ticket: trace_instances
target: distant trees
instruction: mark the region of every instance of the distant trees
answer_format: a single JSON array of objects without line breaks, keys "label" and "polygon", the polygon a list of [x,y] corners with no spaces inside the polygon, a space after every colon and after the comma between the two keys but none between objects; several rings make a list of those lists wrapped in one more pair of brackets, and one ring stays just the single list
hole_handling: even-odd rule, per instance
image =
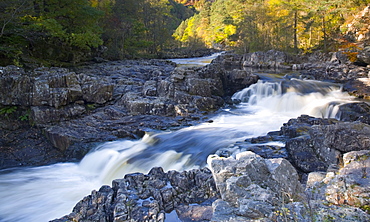
[{"label": "distant trees", "polygon": [[83,53],[88,53],[92,47],[96,47],[103,43],[100,37],[101,30],[97,24],[97,20],[103,15],[100,11],[90,6],[90,3],[86,0],[36,0],[32,1],[22,0],[3,0],[1,3],[6,12],[1,14],[0,21],[2,25],[2,29],[0,37],[0,57],[3,63],[18,63],[22,62],[35,63],[39,62],[46,65],[51,64],[55,61],[64,62],[74,62],[79,60]]},{"label": "distant trees", "polygon": [[17,64],[29,64],[56,65],[71,64],[90,59],[96,53],[99,46],[103,45],[107,47],[106,56],[110,59],[116,59],[131,58],[146,55],[158,55],[162,49],[172,44],[172,33],[183,20],[193,15],[195,11],[171,0],[31,0],[0,0],[0,8],[4,10],[0,13],[0,65]]},{"label": "distant trees", "polygon": [[208,4],[209,8],[203,7],[200,12],[182,23],[173,35],[184,46],[192,45],[194,40],[198,45],[200,42],[209,46],[220,45],[235,48],[244,52],[274,48],[281,50],[296,52],[300,50],[307,51],[314,49],[330,50],[336,47],[334,40],[339,39],[341,32],[341,26],[346,19],[358,11],[359,7],[362,7],[370,3],[368,0],[352,0],[348,1],[342,0],[327,0],[323,1],[315,0],[215,0],[212,4]]},{"label": "distant trees", "polygon": [[[368,0],[186,0],[0,0],[0,65],[20,64],[64,65],[88,60],[95,56],[103,56],[109,59],[118,59],[144,57],[160,57],[165,49],[185,47],[196,49],[203,47],[215,47],[230,48],[245,52],[275,48],[273,49],[295,52],[302,51],[306,52],[315,49],[328,50],[337,48],[337,40],[345,29],[343,25],[346,19],[352,16],[362,7],[370,3]],[[106,49],[103,54],[101,48]]]}]

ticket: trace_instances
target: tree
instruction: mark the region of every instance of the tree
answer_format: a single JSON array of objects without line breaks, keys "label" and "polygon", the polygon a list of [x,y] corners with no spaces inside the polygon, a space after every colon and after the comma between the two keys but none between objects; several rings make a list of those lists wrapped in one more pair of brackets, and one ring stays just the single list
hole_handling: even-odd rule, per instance
[{"label": "tree", "polygon": [[0,3],[4,5],[5,10],[5,14],[1,16],[2,28],[0,39],[2,46],[0,50],[1,57],[6,58],[6,63],[17,63],[28,62],[48,64],[60,64],[61,61],[66,62],[77,62],[82,59],[81,54],[83,53],[87,54],[91,49],[99,46],[102,42],[100,36],[101,30],[97,25],[97,21],[102,14],[99,10],[93,8],[87,0],[41,0],[27,1],[18,0],[14,1],[4,1]]},{"label": "tree", "polygon": [[24,0],[0,0],[0,6],[3,10],[3,13],[0,14],[0,23],[1,27],[0,34],[0,65],[14,64],[18,64],[19,59],[23,48],[26,43],[25,37],[25,32],[22,27],[22,18],[27,14],[31,7],[28,1]]}]

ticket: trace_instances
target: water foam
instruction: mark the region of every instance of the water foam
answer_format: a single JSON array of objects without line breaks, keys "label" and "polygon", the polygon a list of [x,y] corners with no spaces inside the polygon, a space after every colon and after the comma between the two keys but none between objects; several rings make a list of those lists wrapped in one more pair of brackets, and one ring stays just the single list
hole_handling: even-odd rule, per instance
[{"label": "water foam", "polygon": [[223,113],[214,119],[213,123],[206,123],[172,132],[164,132],[153,135],[146,134],[143,139],[135,141],[126,140],[110,142],[103,144],[84,157],[80,163],[66,163],[40,167],[18,169],[11,171],[3,171],[0,175],[0,221],[45,221],[60,217],[71,212],[74,205],[94,189],[98,189],[102,184],[109,184],[114,179],[129,173],[140,172],[147,173],[152,167],[161,166],[166,170],[185,170],[204,166],[208,155],[214,153],[217,149],[225,147],[237,141],[252,137],[263,135],[270,131],[278,130],[283,123],[302,114],[306,114],[318,117],[335,117],[338,105],[347,102],[352,98],[335,85],[330,85],[310,81],[294,80],[294,83],[288,81],[274,82],[267,82],[261,81],[235,94],[233,99],[242,101],[236,108],[225,109]]}]

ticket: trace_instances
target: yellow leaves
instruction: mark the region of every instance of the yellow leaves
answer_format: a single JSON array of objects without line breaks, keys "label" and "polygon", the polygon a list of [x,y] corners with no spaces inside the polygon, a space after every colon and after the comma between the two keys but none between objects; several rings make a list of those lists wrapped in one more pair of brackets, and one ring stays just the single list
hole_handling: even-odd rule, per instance
[{"label": "yellow leaves", "polygon": [[268,5],[272,6],[276,6],[274,7],[281,5],[282,4],[281,0],[269,0],[267,1]]},{"label": "yellow leaves", "polygon": [[353,62],[357,61],[357,56],[359,51],[363,49],[354,43],[350,42],[349,42],[346,40],[342,40],[340,45],[339,47],[348,58],[351,62]]},{"label": "yellow leaves", "polygon": [[225,35],[229,36],[235,34],[237,30],[237,27],[233,25],[229,24],[231,25],[226,25],[224,29],[224,31]]}]

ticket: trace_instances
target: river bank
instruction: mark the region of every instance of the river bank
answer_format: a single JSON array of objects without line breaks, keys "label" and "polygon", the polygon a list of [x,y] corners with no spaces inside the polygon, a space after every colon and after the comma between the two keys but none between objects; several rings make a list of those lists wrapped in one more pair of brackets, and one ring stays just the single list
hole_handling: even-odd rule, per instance
[{"label": "river bank", "polygon": [[[143,137],[146,132],[150,134],[160,131],[181,129],[188,126],[206,123],[212,125],[215,120],[209,117],[226,104],[232,109],[240,99],[231,97],[236,92],[258,82],[261,76],[247,67],[255,66],[248,63],[254,55],[245,55],[223,54],[206,67],[178,67],[173,63],[163,60],[110,62],[70,70],[54,68],[45,68],[36,70],[23,76],[18,75],[24,71],[15,67],[4,67],[2,74],[5,93],[1,100],[9,108],[16,106],[15,111],[4,114],[3,119],[2,151],[3,168],[25,165],[41,165],[64,161],[79,160],[90,150],[103,142],[114,141],[125,138],[137,139]],[[293,179],[298,183],[307,181],[311,172],[324,171],[328,166],[341,159],[341,155],[354,150],[337,150],[333,144],[325,140],[309,140],[330,127],[317,131],[317,125],[323,124],[321,120],[302,117],[298,125],[288,123],[289,118],[285,120],[289,129],[263,138],[251,138],[247,141],[215,147],[213,152],[223,158],[237,159],[237,153],[252,150],[267,159],[287,157],[302,177]],[[291,71],[297,64],[290,61],[288,56],[274,51],[270,51],[260,55],[257,64],[268,64],[263,68],[284,68],[276,64],[292,64],[285,79],[298,78],[306,78],[315,79],[323,69],[326,76],[332,76],[329,80],[342,83],[359,78],[364,78],[369,70],[365,67],[359,67],[344,61],[338,62],[331,57],[326,61],[320,59],[322,65],[300,66],[301,72]],[[331,121],[341,133],[353,135],[365,142],[362,147],[368,147],[366,133],[369,122],[369,107],[365,102],[357,105],[342,106],[340,119],[347,121],[357,121],[364,125],[343,126],[335,121]],[[228,203],[218,201],[212,209],[216,212],[232,212],[228,217],[240,216],[245,219],[249,211],[239,215],[235,213],[238,207],[248,208],[249,203],[244,200],[250,194],[244,193],[238,204],[234,205],[235,200],[227,199],[224,195],[229,196],[230,189],[223,190],[224,184],[228,181],[230,187],[239,180],[239,176],[250,174],[242,172],[232,176],[233,183],[228,176],[216,182],[217,190],[205,196],[219,198]],[[137,187],[123,188],[126,180],[121,180],[113,189],[105,187],[85,200],[94,205],[78,204],[83,207],[68,218],[88,220],[84,210],[94,206],[100,197],[116,196],[117,189],[124,189],[123,196],[128,192],[148,192]],[[154,221],[161,221],[159,215],[184,205],[188,206],[193,201],[165,199],[163,207],[160,202],[153,205],[153,201],[145,202],[150,205],[136,205],[138,212],[144,207],[155,210],[149,215]],[[89,215],[101,217],[110,222],[112,215],[120,215],[128,220],[135,217],[127,207],[121,200],[120,210],[116,202],[109,206],[105,205],[104,209],[111,209],[101,214],[99,210]],[[162,193],[146,193],[150,196],[156,196],[155,201],[170,193],[171,198],[178,198],[172,189],[184,189],[180,182],[171,181],[172,188],[167,186],[169,177],[161,174],[164,181],[156,189],[164,189]],[[298,165],[300,158],[319,153],[326,148],[334,149],[315,160],[317,168],[304,169],[307,164]],[[277,141],[286,143],[290,146],[288,153],[282,145],[250,146],[253,141]],[[218,177],[214,165],[211,172],[205,169],[206,179],[210,175]],[[303,154],[293,149],[303,144],[308,147]],[[272,212],[276,212],[276,202],[270,202],[267,208]],[[360,98],[366,98],[366,87],[361,87],[365,93],[353,94]],[[252,185],[265,186],[254,181],[242,184],[246,187]],[[15,119],[21,117],[26,117],[27,113],[30,124]],[[199,174],[193,172],[184,177],[190,179]],[[262,160],[248,153],[248,159]],[[175,205],[165,209],[167,200]],[[312,144],[316,144],[309,155],[308,149]],[[340,130],[344,128],[350,128],[348,134]],[[344,138],[333,138],[340,144]],[[146,180],[147,176],[143,174],[136,176]],[[141,198],[124,200],[133,201],[146,200]],[[285,86],[281,93],[292,88]],[[268,170],[273,176],[275,167]],[[274,150],[283,154],[274,156]],[[224,146],[230,146],[228,149],[218,150]],[[278,178],[284,176],[280,174],[272,177]],[[202,141],[210,135],[204,134]],[[262,62],[271,60],[273,56],[274,62]],[[142,218],[147,218],[147,214],[142,214]],[[319,138],[328,138],[324,134]],[[281,160],[279,164],[288,164]],[[277,192],[271,196],[281,195]],[[178,188],[172,185],[179,183]],[[275,128],[279,129],[283,122]],[[208,203],[207,211],[212,203]],[[345,71],[346,66],[351,71]],[[273,150],[270,154],[266,150]],[[363,206],[367,206],[366,200]]]}]

